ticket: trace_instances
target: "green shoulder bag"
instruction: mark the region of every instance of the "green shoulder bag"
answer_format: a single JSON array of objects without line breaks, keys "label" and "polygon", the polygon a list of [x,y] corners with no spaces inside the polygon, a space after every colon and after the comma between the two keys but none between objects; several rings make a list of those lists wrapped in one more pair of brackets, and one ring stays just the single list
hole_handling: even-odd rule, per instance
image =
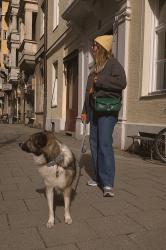
[{"label": "green shoulder bag", "polygon": [[116,112],[120,111],[122,104],[121,105],[121,100],[120,98],[112,97],[99,97],[93,96],[94,102],[94,111],[97,112]]}]

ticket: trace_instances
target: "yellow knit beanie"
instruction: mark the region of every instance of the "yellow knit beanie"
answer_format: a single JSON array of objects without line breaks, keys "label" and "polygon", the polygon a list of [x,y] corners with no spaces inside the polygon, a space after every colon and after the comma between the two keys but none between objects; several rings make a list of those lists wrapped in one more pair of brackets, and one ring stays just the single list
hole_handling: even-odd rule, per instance
[{"label": "yellow knit beanie", "polygon": [[109,52],[112,48],[112,44],[113,36],[111,35],[102,35],[104,36],[99,36],[94,39],[94,41],[101,45],[101,46]]}]

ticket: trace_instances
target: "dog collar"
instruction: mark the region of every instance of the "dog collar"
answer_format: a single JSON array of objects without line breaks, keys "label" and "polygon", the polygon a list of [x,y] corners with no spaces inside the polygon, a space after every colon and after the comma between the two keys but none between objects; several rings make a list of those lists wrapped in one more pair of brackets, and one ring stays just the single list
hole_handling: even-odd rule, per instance
[{"label": "dog collar", "polygon": [[49,167],[55,166],[56,164],[56,162],[57,161],[53,160],[47,163],[48,168]]}]

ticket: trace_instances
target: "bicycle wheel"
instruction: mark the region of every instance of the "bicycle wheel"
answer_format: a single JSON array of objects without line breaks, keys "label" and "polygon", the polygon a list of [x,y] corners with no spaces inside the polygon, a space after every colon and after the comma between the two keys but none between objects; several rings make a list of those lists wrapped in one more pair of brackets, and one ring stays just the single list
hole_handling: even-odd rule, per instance
[{"label": "bicycle wheel", "polygon": [[157,135],[155,139],[155,151],[160,160],[161,160],[166,163],[166,128],[164,129],[162,129]]}]

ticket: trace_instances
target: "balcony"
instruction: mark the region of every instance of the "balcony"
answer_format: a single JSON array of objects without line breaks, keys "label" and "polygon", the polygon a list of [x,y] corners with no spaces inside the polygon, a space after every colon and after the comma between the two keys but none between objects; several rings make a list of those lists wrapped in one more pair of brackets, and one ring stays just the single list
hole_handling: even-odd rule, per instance
[{"label": "balcony", "polygon": [[31,8],[33,6],[36,10],[35,4],[37,7],[38,3],[38,0],[21,0],[20,2],[18,14],[19,16],[23,16],[22,15],[24,12],[25,5],[28,4],[30,6],[31,4]]},{"label": "balcony", "polygon": [[35,41],[24,39],[19,49],[19,66],[20,68],[30,72],[33,71],[35,64],[35,55],[37,52],[37,42]]},{"label": "balcony", "polygon": [[64,19],[69,22],[71,21],[78,24],[82,25],[82,23],[89,14],[93,12],[93,10],[91,4],[91,0],[87,1],[88,0],[70,0],[68,4],[66,9],[65,10],[62,15],[63,19]]},{"label": "balcony", "polygon": [[20,72],[19,68],[11,68],[11,69],[8,76],[8,81],[11,82],[17,82],[18,81],[19,73]]},{"label": "balcony", "polygon": [[18,45],[20,38],[20,36],[18,32],[16,31],[10,31],[12,32],[8,35],[7,42],[8,48],[10,48],[12,43],[17,43]]}]

